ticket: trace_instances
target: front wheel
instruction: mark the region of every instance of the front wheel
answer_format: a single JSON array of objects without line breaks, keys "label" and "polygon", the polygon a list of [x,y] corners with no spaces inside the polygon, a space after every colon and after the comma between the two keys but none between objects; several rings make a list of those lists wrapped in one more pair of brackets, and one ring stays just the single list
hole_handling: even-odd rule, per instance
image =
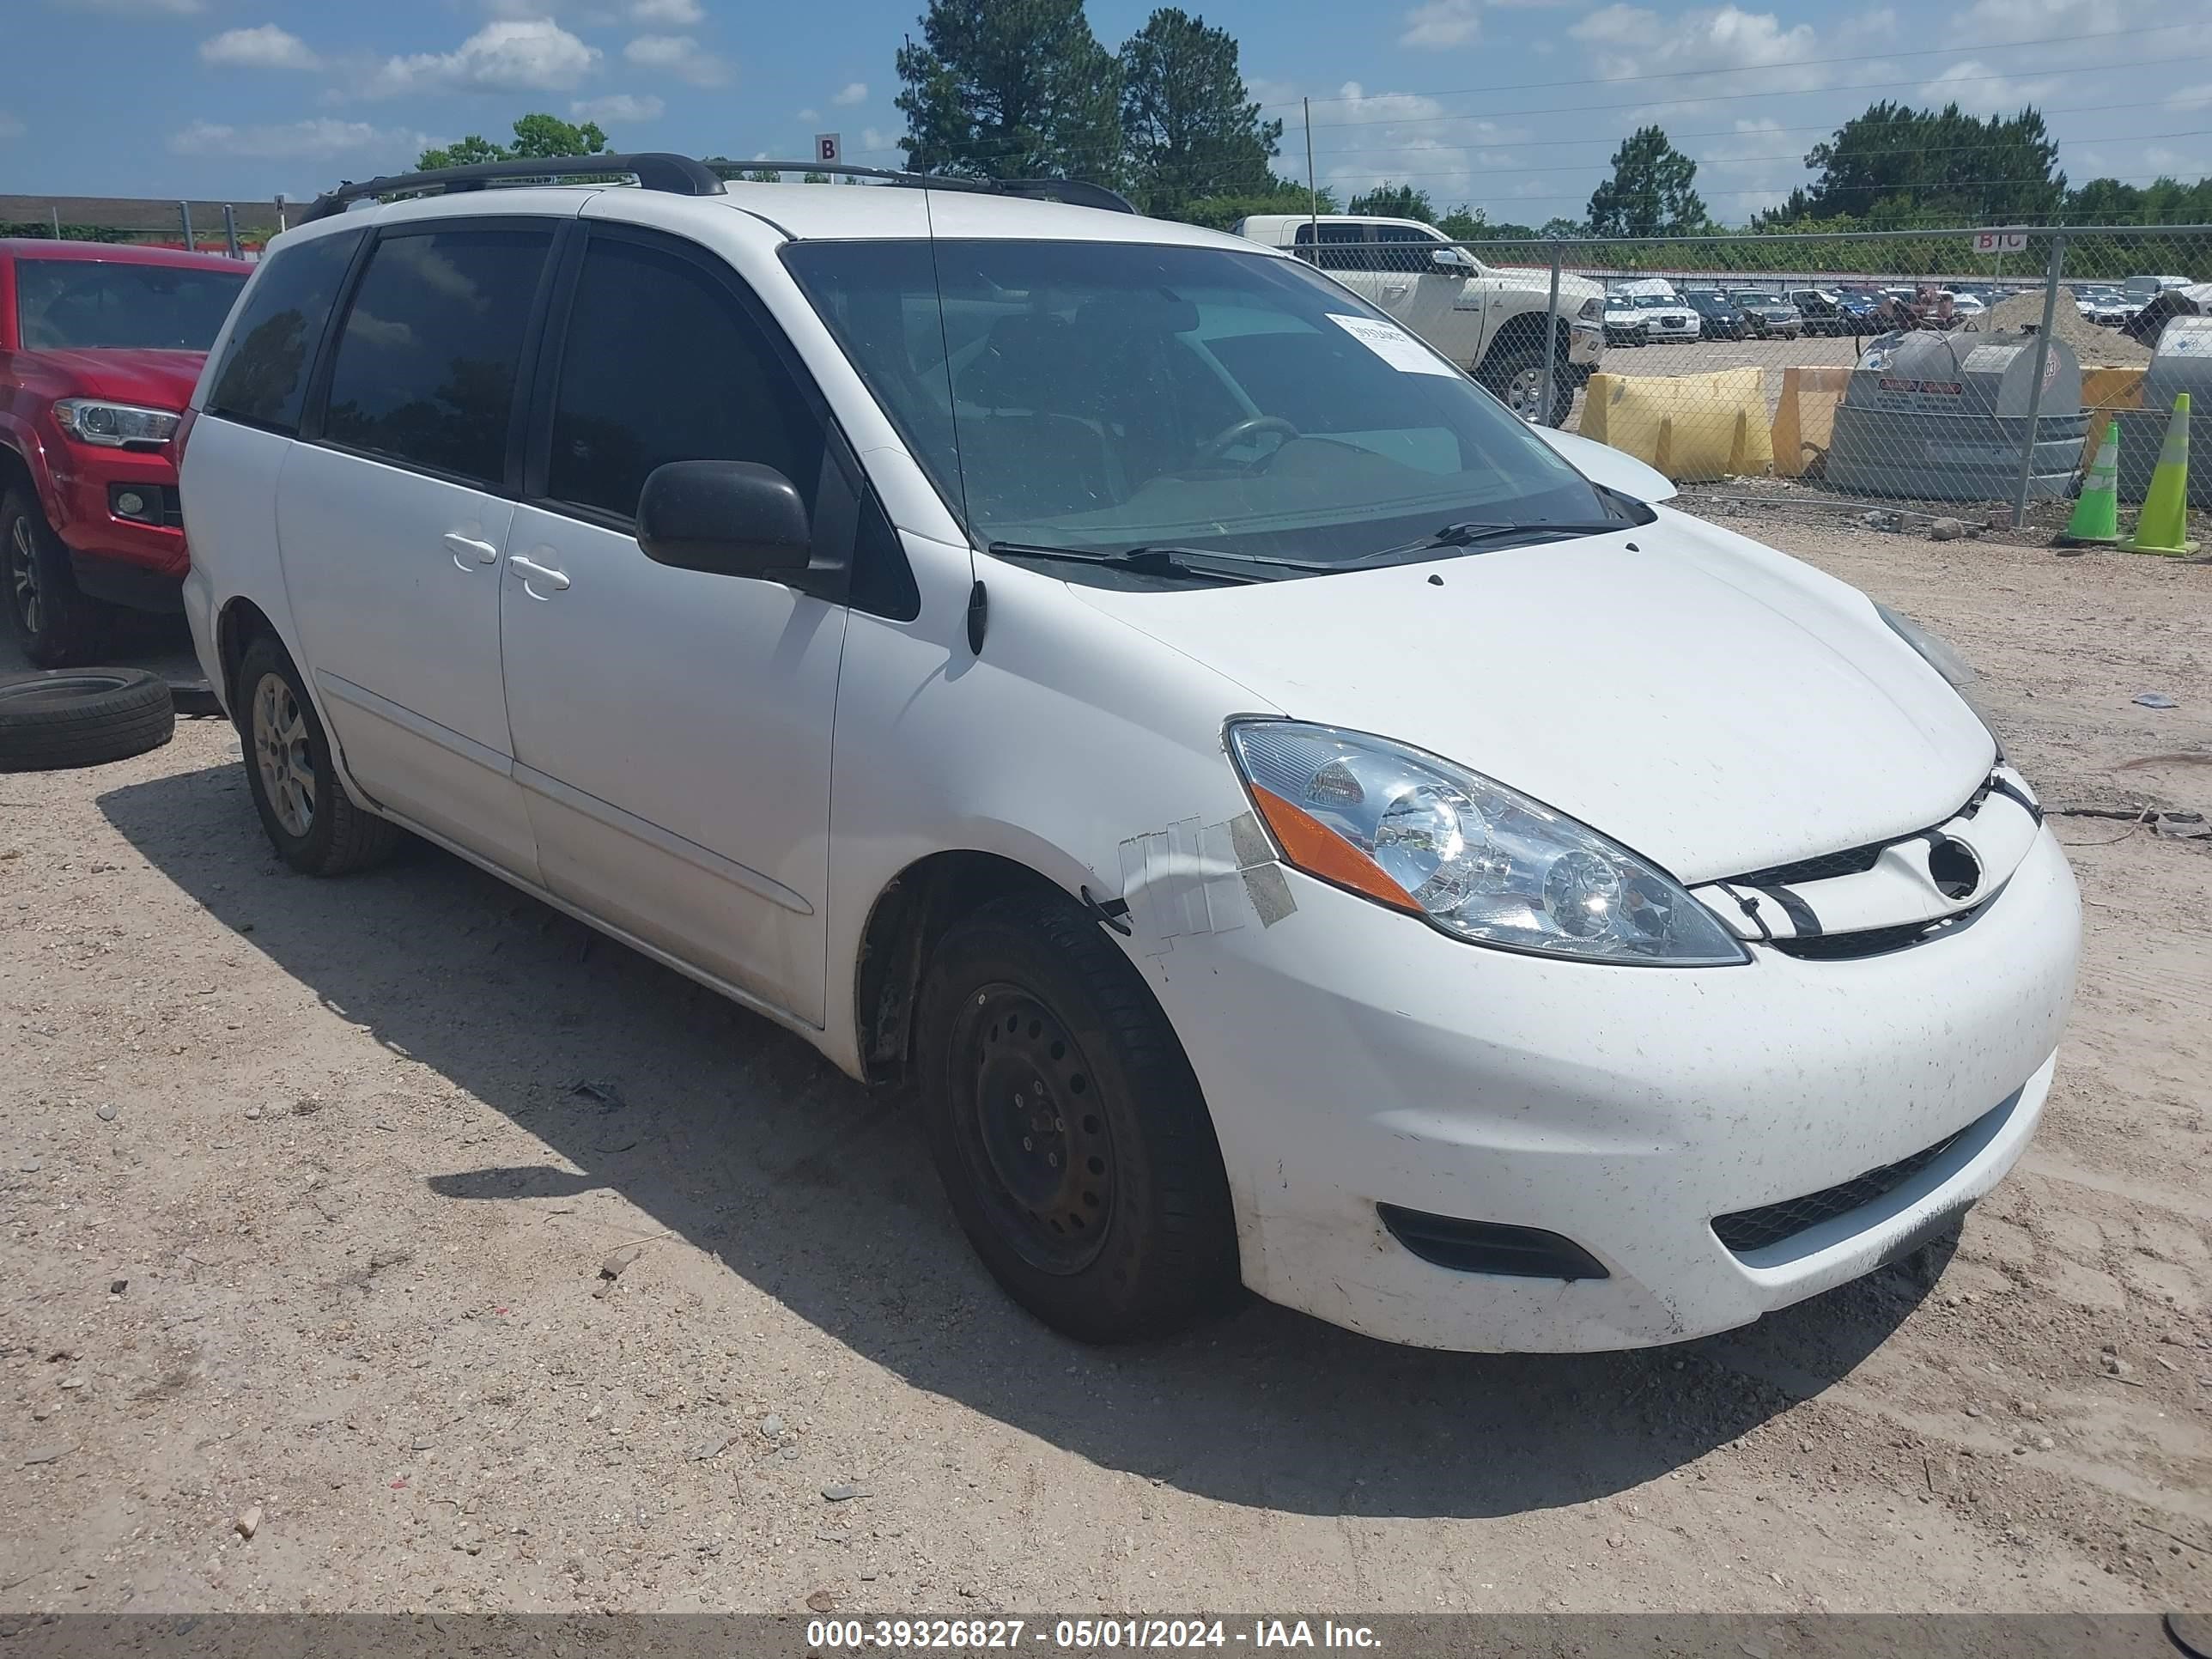
[{"label": "front wheel", "polygon": [[58,668],[86,663],[105,654],[113,618],[112,608],[84,596],[76,587],[66,547],[47,522],[34,494],[20,486],[0,495],[0,562],[3,562],[8,616],[26,656],[40,668]]},{"label": "front wheel", "polygon": [[1526,349],[1486,363],[1478,378],[1516,414],[1527,422],[1563,428],[1571,410],[1574,393],[1565,361],[1557,359],[1551,364],[1550,398],[1546,399],[1546,355],[1539,349]]},{"label": "front wheel", "polygon": [[1017,1302],[1048,1326],[1077,1339],[1100,1343],[1164,1333],[1226,1304],[1238,1286],[1237,1243],[1227,1182],[1207,1107],[1176,1036],[1136,970],[1083,911],[1064,897],[1018,896],[994,901],[953,925],[934,951],[920,999],[918,1036],[921,1103],[932,1152],[956,1217],[987,1267]]}]

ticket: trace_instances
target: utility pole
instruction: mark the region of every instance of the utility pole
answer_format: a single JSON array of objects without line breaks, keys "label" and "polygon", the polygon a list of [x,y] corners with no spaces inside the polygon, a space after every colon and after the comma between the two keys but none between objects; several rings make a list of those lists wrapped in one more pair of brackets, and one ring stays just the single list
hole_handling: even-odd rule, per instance
[{"label": "utility pole", "polygon": [[1310,212],[1310,228],[1313,245],[1311,258],[1316,266],[1319,266],[1318,201],[1315,172],[1313,147],[1311,132],[1310,97],[1302,96],[1302,109],[1309,176]]}]

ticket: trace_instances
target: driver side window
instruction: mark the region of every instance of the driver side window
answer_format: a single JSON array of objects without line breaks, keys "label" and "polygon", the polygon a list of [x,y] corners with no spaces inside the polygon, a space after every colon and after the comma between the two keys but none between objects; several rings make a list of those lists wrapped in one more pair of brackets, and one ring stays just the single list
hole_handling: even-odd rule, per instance
[{"label": "driver side window", "polygon": [[1373,263],[1376,252],[1369,244],[1369,227],[1363,223],[1336,222],[1319,224],[1318,258],[1315,258],[1315,226],[1310,222],[1296,227],[1293,248],[1297,256],[1313,261],[1322,270],[1341,271],[1373,270],[1378,267]]}]

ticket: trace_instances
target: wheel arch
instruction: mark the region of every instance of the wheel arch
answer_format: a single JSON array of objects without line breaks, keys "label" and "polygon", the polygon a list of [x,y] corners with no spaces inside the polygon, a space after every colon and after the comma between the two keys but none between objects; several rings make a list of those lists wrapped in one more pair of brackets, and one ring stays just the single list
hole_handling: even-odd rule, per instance
[{"label": "wheel arch", "polygon": [[897,1085],[908,1079],[913,1050],[915,1002],[933,945],[957,921],[994,899],[1019,892],[1046,894],[1074,902],[1063,886],[1029,865],[1003,854],[971,849],[948,849],[923,855],[903,868],[877,894],[862,929],[854,969],[854,1036],[861,1077],[871,1085]]},{"label": "wheel arch", "polygon": [[245,654],[254,640],[264,634],[275,638],[280,648],[288,648],[274,623],[252,599],[236,596],[223,605],[216,623],[216,641],[222,676],[222,691],[224,705],[236,724],[242,717],[240,708],[238,676]]},{"label": "wheel arch", "polygon": [[[1511,354],[1526,349],[1543,350],[1546,339],[1545,318],[1551,314],[1540,306],[1516,313],[1501,325],[1486,348],[1480,368],[1490,370]],[[1571,325],[1564,318],[1553,316],[1553,331],[1557,337],[1559,364],[1566,364],[1572,341]]]}]

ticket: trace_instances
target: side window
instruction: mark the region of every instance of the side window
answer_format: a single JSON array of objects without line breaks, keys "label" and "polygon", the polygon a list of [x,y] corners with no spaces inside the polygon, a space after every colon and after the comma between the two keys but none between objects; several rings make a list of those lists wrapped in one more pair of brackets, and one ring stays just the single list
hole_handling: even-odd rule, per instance
[{"label": "side window", "polygon": [[372,252],[337,343],[322,434],[331,441],[474,483],[495,487],[503,477],[516,377],[529,318],[551,239],[550,231],[532,226],[410,231],[382,238]]},{"label": "side window", "polygon": [[1366,226],[1361,223],[1327,222],[1319,225],[1319,256],[1316,258],[1314,225],[1310,222],[1297,227],[1294,235],[1294,253],[1312,262],[1323,270],[1367,270],[1376,268],[1370,262],[1372,250],[1367,246]]},{"label": "side window", "polygon": [[763,464],[784,474],[811,507],[819,482],[824,440],[823,428],[769,340],[723,283],[684,257],[615,238],[593,238],[583,259],[566,336],[554,409],[545,495],[556,501],[631,520],[647,476],[662,463],[692,459],[732,459]]},{"label": "side window", "polygon": [[1375,269],[1417,275],[1440,270],[1431,262],[1435,249],[1444,246],[1441,240],[1425,232],[1407,227],[1384,225],[1375,227],[1377,245],[1372,251]]},{"label": "side window", "polygon": [[258,276],[233,326],[204,411],[289,433],[296,431],[314,353],[349,264],[367,232],[364,228],[325,235],[278,252]]}]

